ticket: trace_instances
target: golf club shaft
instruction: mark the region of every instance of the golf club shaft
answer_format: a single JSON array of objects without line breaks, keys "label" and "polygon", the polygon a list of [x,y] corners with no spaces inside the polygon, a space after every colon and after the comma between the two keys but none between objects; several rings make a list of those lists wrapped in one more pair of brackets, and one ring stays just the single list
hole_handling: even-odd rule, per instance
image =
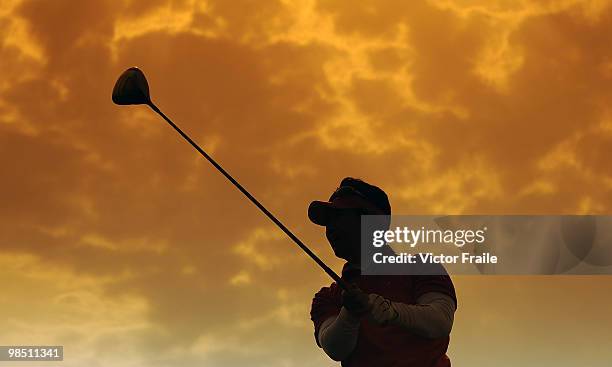
[{"label": "golf club shaft", "polygon": [[315,254],[280,221],[226,171],[210,156],[201,148],[157,107],[153,102],[149,102],[148,104],[150,108],[157,113],[167,122],[188,142],[238,189],[254,204],[291,239],[311,258],[343,289],[348,290],[348,286],[344,280],[342,279],[330,268]]}]

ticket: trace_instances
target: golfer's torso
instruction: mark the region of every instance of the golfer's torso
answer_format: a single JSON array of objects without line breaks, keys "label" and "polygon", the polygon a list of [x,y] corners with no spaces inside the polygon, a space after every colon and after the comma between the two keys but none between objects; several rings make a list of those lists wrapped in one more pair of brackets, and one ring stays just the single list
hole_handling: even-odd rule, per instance
[{"label": "golfer's torso", "polygon": [[[372,324],[365,319],[361,323],[357,343],[355,348],[347,360],[343,361],[342,366],[351,367],[371,366],[384,367],[432,367],[437,365],[440,360],[444,358],[449,342],[449,338],[429,339],[417,336],[402,328],[395,326],[387,326],[383,327]],[[349,279],[360,287],[364,292],[378,294],[392,301],[410,304],[415,304],[419,284],[415,282],[416,277],[410,276],[358,276]]]}]

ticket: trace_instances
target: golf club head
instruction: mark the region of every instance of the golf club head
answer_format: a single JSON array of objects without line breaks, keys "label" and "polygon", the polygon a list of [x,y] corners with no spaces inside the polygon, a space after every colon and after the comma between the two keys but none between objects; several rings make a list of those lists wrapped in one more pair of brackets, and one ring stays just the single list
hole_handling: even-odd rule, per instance
[{"label": "golf club head", "polygon": [[138,67],[131,67],[122,73],[118,79],[113,89],[112,99],[115,104],[122,105],[127,105],[150,104],[150,99],[148,84],[143,72]]}]

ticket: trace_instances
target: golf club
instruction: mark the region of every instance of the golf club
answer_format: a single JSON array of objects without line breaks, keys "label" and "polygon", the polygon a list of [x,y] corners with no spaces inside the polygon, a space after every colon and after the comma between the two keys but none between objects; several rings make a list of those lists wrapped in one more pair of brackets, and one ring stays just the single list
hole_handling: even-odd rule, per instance
[{"label": "golf club", "polygon": [[150,96],[148,83],[144,74],[138,67],[131,67],[122,73],[118,79],[113,89],[112,98],[113,102],[118,105],[138,105],[145,104],[162,117],[167,122],[188,142],[222,174],[272,221],[312,259],[343,289],[348,290],[348,285],[298,238],[281,222],[252,195],[241,185],[209,155],[201,148],[157,107],[151,100]]}]

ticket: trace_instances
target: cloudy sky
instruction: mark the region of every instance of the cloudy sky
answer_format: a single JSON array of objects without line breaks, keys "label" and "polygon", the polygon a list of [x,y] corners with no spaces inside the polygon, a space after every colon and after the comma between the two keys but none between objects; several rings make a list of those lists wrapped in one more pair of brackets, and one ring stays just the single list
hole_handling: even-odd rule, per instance
[{"label": "cloudy sky", "polygon": [[[126,68],[137,64],[147,73],[154,101],[334,268],[341,267],[326,244],[321,229],[307,222],[306,207],[312,199],[326,199],[344,176],[360,177],[380,186],[389,194],[395,214],[610,214],[612,207],[612,107],[612,5],[607,1],[502,1],[478,0],[384,1],[313,0],[201,1],[22,1],[0,0],[0,282],[0,344],[64,344],[67,366],[335,366],[314,343],[308,309],[314,292],[330,281],[276,228],[146,107],[117,107],[109,97],[117,76]],[[604,366],[611,360],[612,282],[611,277],[456,277],[459,304],[449,354],[456,366]]]}]

